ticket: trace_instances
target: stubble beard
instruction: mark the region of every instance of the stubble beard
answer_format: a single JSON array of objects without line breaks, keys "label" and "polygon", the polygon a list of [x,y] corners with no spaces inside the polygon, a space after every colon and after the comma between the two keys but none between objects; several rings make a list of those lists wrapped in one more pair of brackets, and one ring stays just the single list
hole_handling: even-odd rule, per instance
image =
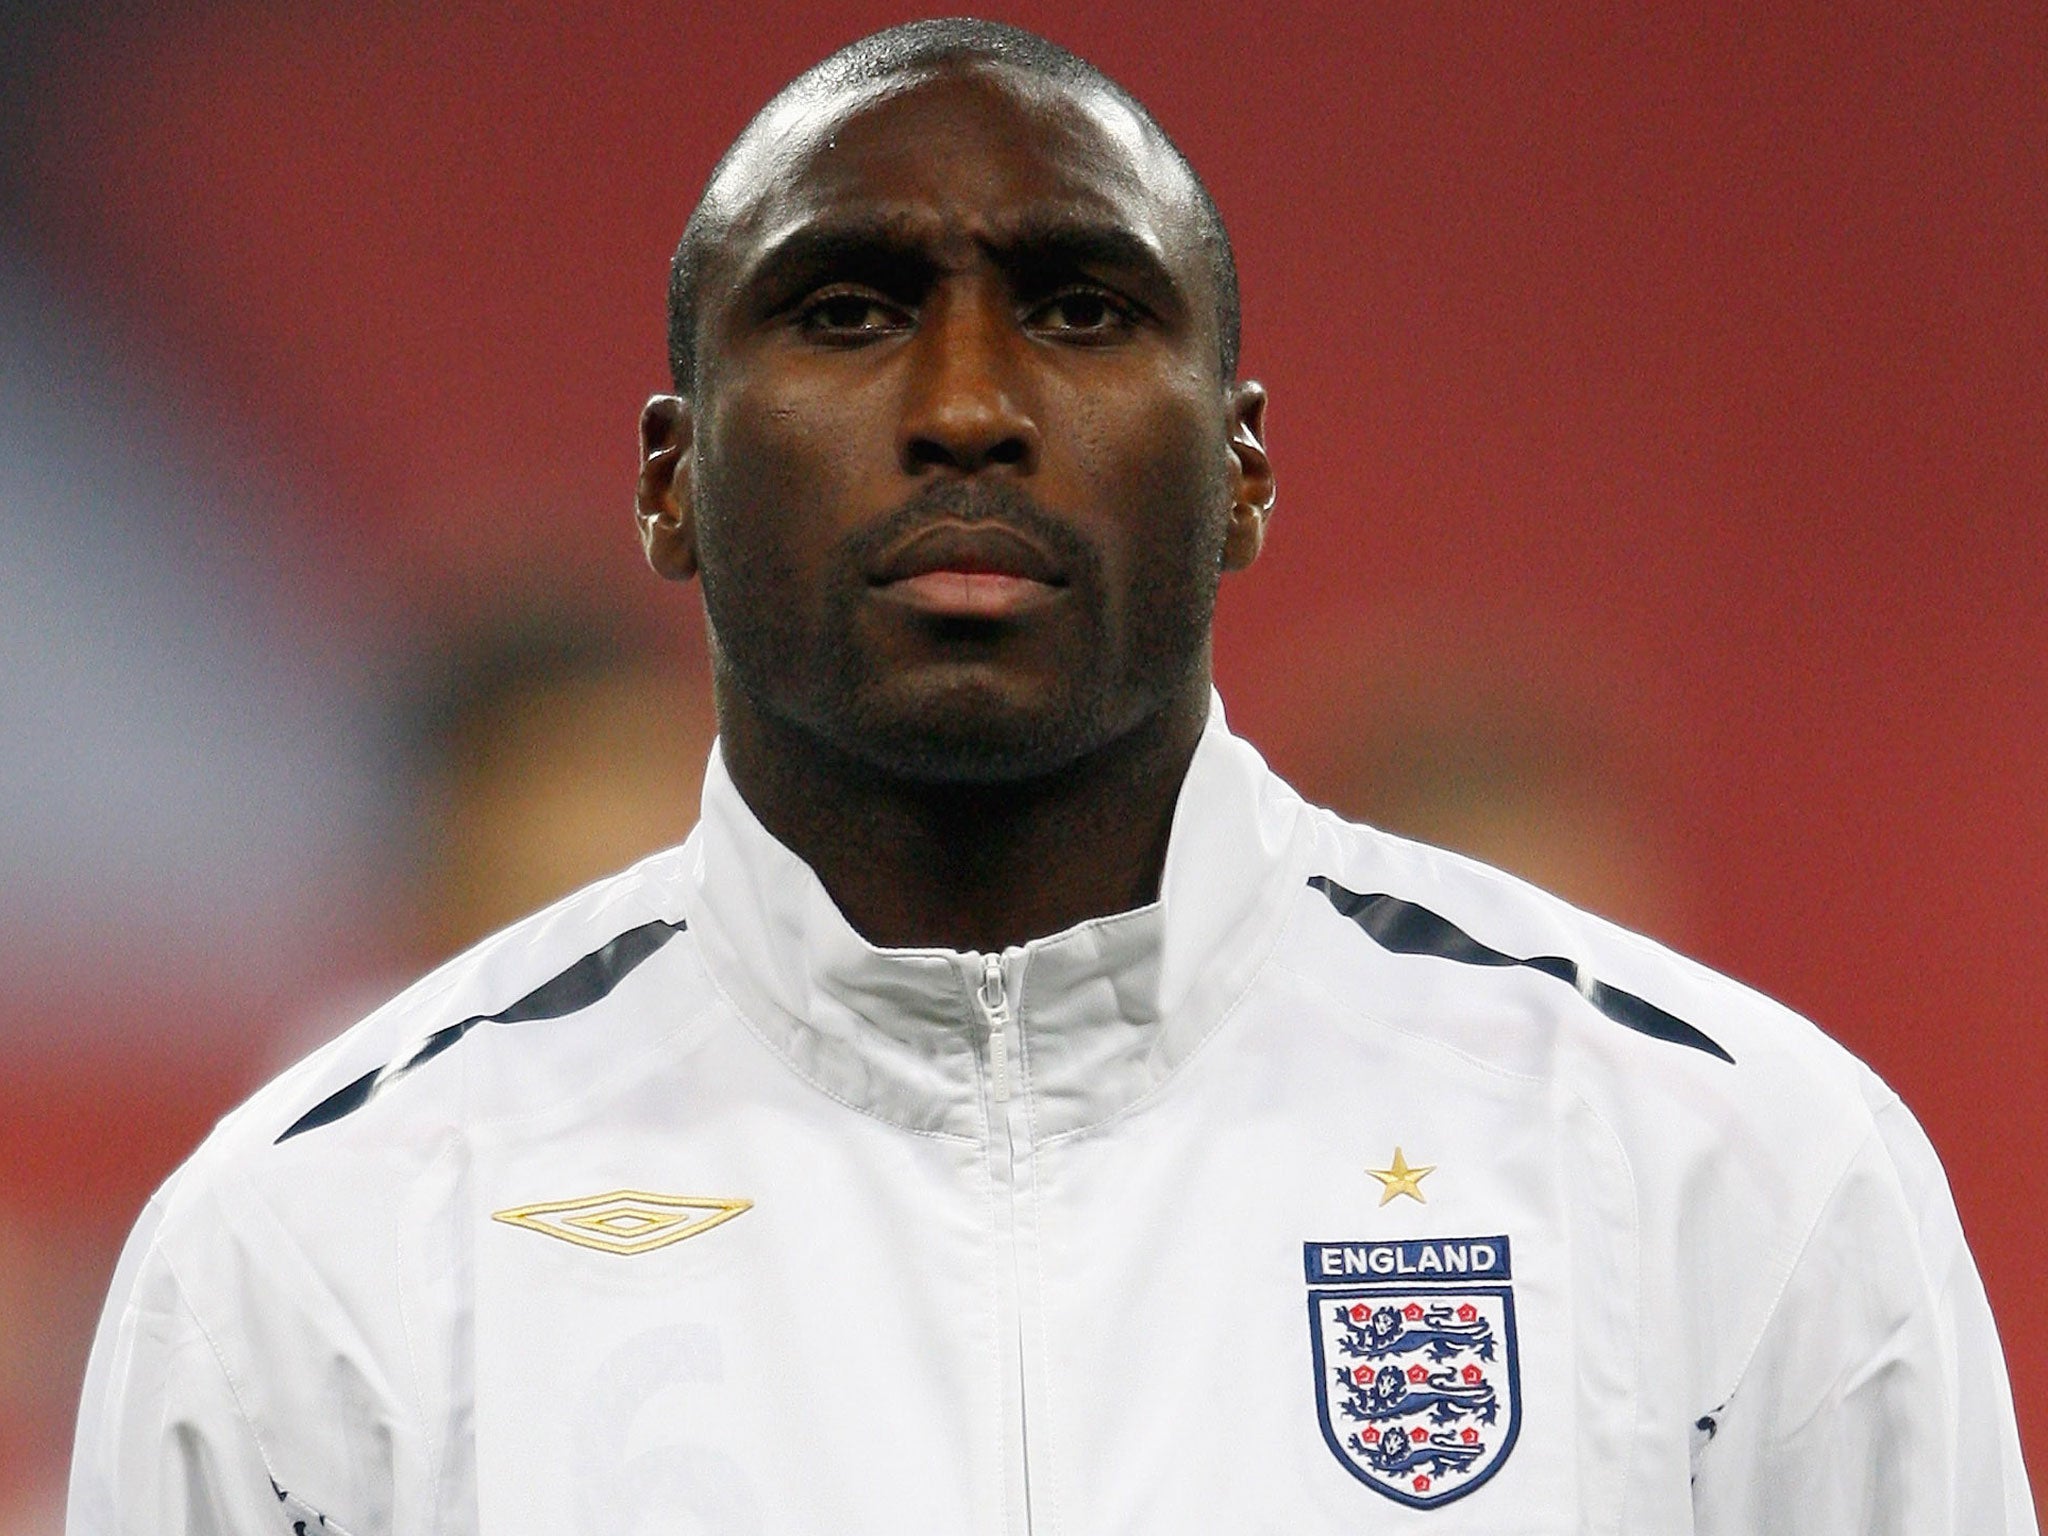
[{"label": "stubble beard", "polygon": [[[1142,725],[1207,680],[1222,531],[1160,505],[1145,511],[1151,525],[1180,535],[1146,552],[1145,575],[1122,594],[1124,623],[1114,639],[1102,561],[1094,548],[1011,484],[945,482],[833,552],[827,585],[808,615],[792,597],[799,585],[772,549],[753,551],[729,565],[714,538],[701,570],[717,688],[742,693],[756,715],[809,739],[854,771],[935,789],[1011,786],[1059,776]],[[1051,688],[1006,689],[997,667],[958,666],[939,678],[893,671],[861,637],[861,614],[871,599],[861,574],[871,555],[920,524],[940,517],[1004,522],[1044,545],[1067,575],[1065,657]],[[991,627],[959,620],[953,625],[963,661],[996,649]]]}]

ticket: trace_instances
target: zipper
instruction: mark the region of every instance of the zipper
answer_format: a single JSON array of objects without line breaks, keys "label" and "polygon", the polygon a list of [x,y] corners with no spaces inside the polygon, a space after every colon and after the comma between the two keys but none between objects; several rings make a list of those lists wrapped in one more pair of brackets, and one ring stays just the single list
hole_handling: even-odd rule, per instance
[{"label": "zipper", "polygon": [[1002,961],[998,954],[984,955],[982,980],[975,999],[988,1035],[991,1084],[994,1100],[1000,1104],[1007,1103],[1010,1096],[1009,1075],[1009,1036],[1011,1013]]},{"label": "zipper", "polygon": [[1004,1392],[1014,1416],[1004,1427],[1003,1459],[1009,1511],[1009,1536],[1019,1536],[1032,1530],[1027,1378],[1024,1318],[1024,1283],[1020,1253],[1018,1170],[1020,1137],[1012,1100],[1011,1033],[1016,1023],[1002,957],[994,953],[981,956],[981,980],[974,993],[974,1006],[988,1039],[990,1168],[1002,1196],[998,1205],[999,1239],[1007,1260],[995,1278],[999,1314],[1007,1314],[1009,1339]]}]

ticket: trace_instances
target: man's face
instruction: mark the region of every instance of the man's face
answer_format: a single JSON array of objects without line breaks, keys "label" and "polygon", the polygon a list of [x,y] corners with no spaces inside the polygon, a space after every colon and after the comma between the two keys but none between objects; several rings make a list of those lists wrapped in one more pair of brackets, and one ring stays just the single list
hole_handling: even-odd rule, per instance
[{"label": "man's face", "polygon": [[730,219],[703,273],[696,389],[681,466],[725,708],[751,708],[887,773],[934,781],[1010,781],[1062,768],[1208,687],[1210,626],[1219,569],[1255,554],[1263,497],[1245,482],[1260,401],[1218,378],[1214,298],[1186,176],[1120,106],[986,66],[943,69],[812,105],[721,178]]}]

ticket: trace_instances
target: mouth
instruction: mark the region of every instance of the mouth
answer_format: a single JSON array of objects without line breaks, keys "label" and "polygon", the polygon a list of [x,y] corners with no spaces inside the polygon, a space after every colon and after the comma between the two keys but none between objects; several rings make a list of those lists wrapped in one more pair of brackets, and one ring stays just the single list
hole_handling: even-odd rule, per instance
[{"label": "mouth", "polygon": [[867,574],[870,591],[880,599],[936,618],[993,621],[1015,618],[1054,600],[1068,584],[1066,572],[1042,544],[1016,529],[990,520],[968,524],[944,520],[925,524],[886,548]]}]

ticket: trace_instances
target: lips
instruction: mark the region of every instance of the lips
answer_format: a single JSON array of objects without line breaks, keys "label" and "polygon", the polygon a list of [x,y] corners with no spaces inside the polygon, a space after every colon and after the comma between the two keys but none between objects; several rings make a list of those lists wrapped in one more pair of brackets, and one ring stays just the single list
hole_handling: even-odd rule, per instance
[{"label": "lips", "polygon": [[1040,542],[1009,526],[994,522],[961,523],[945,520],[926,524],[887,546],[867,574],[875,596],[939,618],[997,620],[1019,616],[1054,599],[1067,584],[1066,572]]},{"label": "lips", "polygon": [[1009,526],[994,522],[963,523],[939,521],[928,523],[887,547],[868,574],[871,584],[880,585],[940,572],[1012,576],[1051,586],[1065,585],[1065,576],[1050,553],[1035,540]]}]

